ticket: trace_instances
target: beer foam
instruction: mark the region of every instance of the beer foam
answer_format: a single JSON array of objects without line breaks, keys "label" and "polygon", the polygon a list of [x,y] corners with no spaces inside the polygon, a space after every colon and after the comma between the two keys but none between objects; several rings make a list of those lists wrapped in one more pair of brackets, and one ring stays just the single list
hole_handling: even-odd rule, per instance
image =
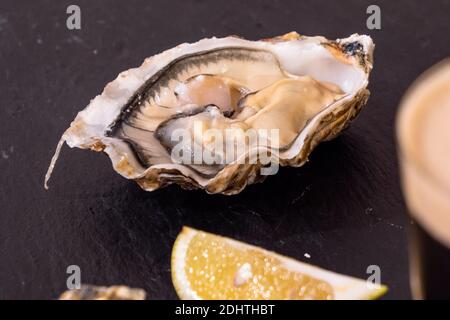
[{"label": "beer foam", "polygon": [[450,58],[440,63],[421,76],[411,88],[403,100],[397,122],[397,133],[400,146],[400,156],[403,187],[409,209],[416,219],[436,238],[450,247]]}]

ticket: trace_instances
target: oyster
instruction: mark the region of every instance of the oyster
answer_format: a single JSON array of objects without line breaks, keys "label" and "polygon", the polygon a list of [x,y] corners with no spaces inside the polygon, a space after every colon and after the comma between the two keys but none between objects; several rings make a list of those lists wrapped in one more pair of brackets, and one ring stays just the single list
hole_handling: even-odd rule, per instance
[{"label": "oyster", "polygon": [[265,176],[276,171],[266,170],[274,164],[302,166],[316,145],[322,141],[332,139],[349,124],[365,104],[369,95],[367,88],[369,74],[372,68],[373,42],[369,36],[355,34],[347,38],[333,41],[320,37],[305,37],[293,32],[279,37],[257,41],[250,41],[235,37],[205,39],[193,44],[183,44],[147,59],[140,67],[124,71],[81,111],[61,138],[46,176],[46,186],[63,143],[76,147],[102,151],[108,154],[116,171],[126,178],[135,180],[144,190],[151,191],[175,182],[185,188],[201,188],[210,193],[237,194],[248,184],[264,180]]},{"label": "oyster", "polygon": [[145,300],[146,296],[146,292],[142,289],[134,288],[130,288],[126,286],[120,285],[112,286],[108,287],[89,285],[82,285],[79,289],[75,289],[69,290],[64,292],[60,295],[59,300]]}]

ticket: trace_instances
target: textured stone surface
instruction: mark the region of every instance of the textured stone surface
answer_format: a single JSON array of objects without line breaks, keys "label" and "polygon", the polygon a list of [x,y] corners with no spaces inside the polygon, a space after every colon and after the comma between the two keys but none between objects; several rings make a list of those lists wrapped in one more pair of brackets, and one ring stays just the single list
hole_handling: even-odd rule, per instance
[{"label": "textured stone surface", "polygon": [[[398,103],[405,89],[424,69],[450,54],[448,14],[450,1],[433,1],[425,5],[418,1],[389,1],[379,3],[382,10],[382,30],[366,30],[366,9],[371,1],[257,1],[171,1],[75,1],[82,10],[82,31],[69,31],[66,27],[66,8],[73,1],[0,1],[0,242],[0,298],[55,298],[66,289],[67,265],[80,265],[82,282],[100,285],[122,284],[145,289],[149,298],[177,298],[170,279],[170,255],[173,242],[182,224],[235,238],[342,273],[365,278],[367,265],[378,264],[381,268],[383,282],[391,287],[385,298],[409,298],[406,231],[408,223],[399,185],[394,134],[394,121]],[[282,34],[291,30],[310,35],[323,35],[329,38],[344,37],[354,32],[369,33],[376,43],[375,64],[369,88],[372,93],[367,106],[347,131],[336,140],[322,144],[313,153],[308,164],[301,168],[282,168],[279,174],[232,197],[207,195],[202,191],[184,191],[175,186],[149,193],[114,173],[107,157],[93,152],[64,149],[47,191],[43,187],[43,178],[59,136],[78,112],[121,71],[140,64],[146,57],[186,41],[195,41],[203,37],[235,34],[254,39]]]}]

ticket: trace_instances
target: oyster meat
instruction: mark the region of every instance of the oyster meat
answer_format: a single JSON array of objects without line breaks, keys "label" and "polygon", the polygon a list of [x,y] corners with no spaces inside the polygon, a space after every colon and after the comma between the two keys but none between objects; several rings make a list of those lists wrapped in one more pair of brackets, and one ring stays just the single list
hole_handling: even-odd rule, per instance
[{"label": "oyster meat", "polygon": [[192,44],[183,44],[147,59],[140,67],[124,71],[81,111],[61,138],[46,177],[46,185],[64,141],[70,146],[101,151],[108,154],[116,171],[126,178],[135,180],[143,189],[151,191],[175,182],[185,188],[201,188],[210,193],[237,194],[248,184],[264,180],[266,175],[275,173],[278,165],[301,166],[318,143],[335,137],[359,112],[366,102],[369,95],[367,88],[369,74],[372,68],[373,42],[369,36],[355,34],[347,38],[332,41],[322,37],[306,37],[293,32],[279,37],[257,41],[250,41],[235,37],[204,39]]}]

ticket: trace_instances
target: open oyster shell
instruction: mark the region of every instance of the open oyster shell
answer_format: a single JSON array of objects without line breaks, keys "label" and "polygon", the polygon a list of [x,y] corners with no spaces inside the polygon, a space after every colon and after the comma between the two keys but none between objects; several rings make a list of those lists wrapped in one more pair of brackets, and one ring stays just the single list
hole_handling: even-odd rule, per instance
[{"label": "open oyster shell", "polygon": [[238,135],[251,129],[277,130],[277,139],[263,145],[269,156],[284,166],[302,166],[317,143],[334,138],[357,115],[368,99],[368,77],[372,67],[373,42],[369,36],[355,34],[347,38],[332,41],[322,37],[307,37],[293,32],[279,37],[257,41],[250,41],[234,37],[204,39],[192,44],[183,44],[147,59],[140,67],[122,72],[84,110],[80,112],[62,137],[46,177],[47,184],[62,145],[65,141],[69,146],[102,151],[108,154],[116,171],[126,178],[135,180],[144,190],[151,191],[175,182],[185,188],[201,188],[210,193],[237,194],[247,185],[265,179],[260,170],[266,165],[256,155],[256,161],[235,161],[246,158],[262,146],[250,146],[230,160],[212,164],[199,163],[188,164],[173,157],[174,145],[173,133],[179,128],[191,134],[189,143],[205,148],[210,148],[215,157],[223,160],[227,155],[221,150],[215,149],[205,138],[197,139],[195,123],[222,132],[230,130]]},{"label": "open oyster shell", "polygon": [[122,285],[111,286],[109,287],[89,285],[83,285],[78,289],[74,289],[65,291],[60,295],[59,300],[145,300],[146,296],[146,292],[142,289],[132,288]]}]

